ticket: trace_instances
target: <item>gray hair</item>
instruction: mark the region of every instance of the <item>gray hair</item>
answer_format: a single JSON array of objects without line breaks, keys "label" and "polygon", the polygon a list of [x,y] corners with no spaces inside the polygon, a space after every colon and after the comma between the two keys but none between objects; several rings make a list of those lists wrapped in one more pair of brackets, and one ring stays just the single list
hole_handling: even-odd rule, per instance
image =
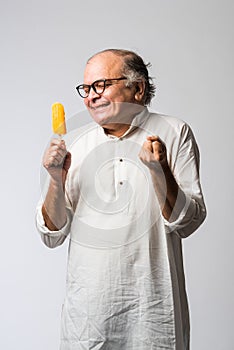
[{"label": "gray hair", "polygon": [[145,105],[150,105],[151,100],[155,96],[155,92],[156,88],[148,72],[148,66],[149,68],[151,63],[145,64],[143,60],[139,55],[132,51],[121,49],[106,49],[97,53],[91,57],[88,61],[97,55],[104,53],[109,52],[121,57],[123,60],[123,70],[122,74],[128,79],[126,85],[127,86],[132,86],[134,82],[145,82],[145,89],[144,94],[143,101]]}]

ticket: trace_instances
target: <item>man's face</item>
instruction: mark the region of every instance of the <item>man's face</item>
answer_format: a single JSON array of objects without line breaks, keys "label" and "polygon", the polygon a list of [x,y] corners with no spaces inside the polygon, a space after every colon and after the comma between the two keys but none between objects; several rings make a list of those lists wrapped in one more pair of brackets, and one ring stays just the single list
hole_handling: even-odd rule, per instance
[{"label": "man's face", "polygon": [[[131,122],[133,116],[139,112],[142,108],[142,103],[136,97],[136,86],[126,87],[126,80],[118,80],[120,81],[115,81],[110,85],[106,86],[105,91],[99,95],[91,88],[89,96],[84,99],[84,102],[94,121],[103,126],[104,127],[108,125],[117,123],[118,124]],[[122,77],[122,72],[123,62],[121,58],[111,53],[105,52],[94,57],[87,63],[84,75],[84,84],[91,85],[94,81],[102,79],[110,79]]]}]

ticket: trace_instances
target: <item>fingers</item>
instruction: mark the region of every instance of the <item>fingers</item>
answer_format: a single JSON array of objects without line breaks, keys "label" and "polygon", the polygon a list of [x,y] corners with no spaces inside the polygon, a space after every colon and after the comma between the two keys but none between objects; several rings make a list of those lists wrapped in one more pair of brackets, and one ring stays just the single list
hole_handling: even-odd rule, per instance
[{"label": "fingers", "polygon": [[148,140],[144,142],[143,147],[146,151],[153,152],[152,142],[149,140]]},{"label": "fingers", "polygon": [[159,137],[155,135],[151,135],[150,137],[149,135],[143,145],[139,155],[140,159],[148,166],[152,165],[152,166],[156,164],[158,162],[166,162],[166,147],[164,143]]},{"label": "fingers", "polygon": [[159,137],[155,135],[150,135],[152,136],[147,136],[147,140],[151,141],[151,142],[155,141],[162,142],[162,141]]},{"label": "fingers", "polygon": [[148,142],[151,142],[152,144],[152,146],[153,150],[157,151],[161,151],[161,152],[165,151],[165,145],[161,139],[157,136],[148,136],[147,138]]},{"label": "fingers", "polygon": [[166,147],[163,141],[157,136],[149,136],[148,135],[147,140],[152,143],[152,147],[153,151],[154,154],[159,153],[160,153],[160,154],[165,152],[166,151]]},{"label": "fingers", "polygon": [[49,147],[46,151],[44,156],[43,163],[44,167],[47,169],[51,167],[57,167],[61,165],[62,165],[67,153],[66,146],[64,140],[54,139],[52,139],[52,140]]},{"label": "fingers", "polygon": [[165,145],[160,142],[156,141],[155,140],[152,144],[153,150],[153,152],[157,160],[158,160],[159,162],[165,153],[165,149],[166,151]]}]

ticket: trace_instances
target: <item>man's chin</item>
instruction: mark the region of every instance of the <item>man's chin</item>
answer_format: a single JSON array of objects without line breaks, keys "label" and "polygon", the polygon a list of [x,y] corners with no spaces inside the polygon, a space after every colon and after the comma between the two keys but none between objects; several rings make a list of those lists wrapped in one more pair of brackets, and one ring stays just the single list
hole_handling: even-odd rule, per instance
[{"label": "man's chin", "polygon": [[92,111],[91,114],[91,116],[95,122],[101,126],[108,125],[106,124],[113,123],[113,117],[112,117],[105,113],[100,111]]},{"label": "man's chin", "polygon": [[109,115],[111,114],[109,109],[108,106],[102,105],[104,106],[95,107],[89,109],[89,112],[91,116],[94,120],[97,123],[101,125],[102,125],[104,121],[109,119]]}]

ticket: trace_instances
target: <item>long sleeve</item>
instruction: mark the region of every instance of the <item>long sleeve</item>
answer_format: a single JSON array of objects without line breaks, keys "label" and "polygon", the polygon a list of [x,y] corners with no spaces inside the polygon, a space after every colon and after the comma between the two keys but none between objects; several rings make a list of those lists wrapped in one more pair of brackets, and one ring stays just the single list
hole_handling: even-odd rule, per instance
[{"label": "long sleeve", "polygon": [[199,170],[199,165],[200,161],[199,152],[193,133],[187,124],[184,124],[181,130],[179,145],[172,170],[180,189],[177,200],[180,201],[181,190],[186,195],[186,203],[177,220],[170,223],[165,219],[165,223],[167,232],[175,232],[182,238],[188,237],[191,234],[202,224],[206,216],[206,210],[200,183]]},{"label": "long sleeve", "polygon": [[70,206],[68,201],[66,201],[66,207],[67,219],[66,223],[60,230],[56,231],[50,231],[45,225],[45,224],[42,213],[42,205],[43,201],[41,199],[36,210],[36,226],[41,236],[42,240],[46,246],[50,248],[54,248],[60,245],[64,242],[70,231],[71,221],[72,223],[73,212],[71,206]]}]

